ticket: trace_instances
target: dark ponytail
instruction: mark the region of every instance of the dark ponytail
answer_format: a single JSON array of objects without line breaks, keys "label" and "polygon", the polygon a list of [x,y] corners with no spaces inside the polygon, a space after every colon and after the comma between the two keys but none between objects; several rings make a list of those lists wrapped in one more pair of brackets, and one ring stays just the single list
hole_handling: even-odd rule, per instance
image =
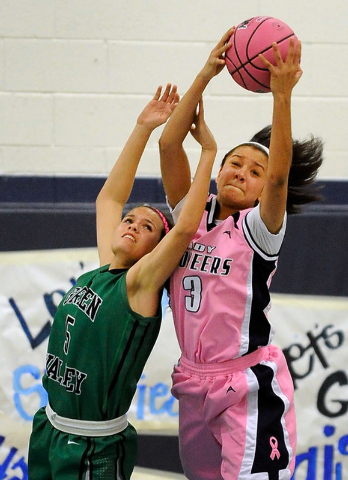
[{"label": "dark ponytail", "polygon": [[[295,214],[301,212],[301,206],[308,203],[321,200],[323,198],[319,192],[320,189],[315,180],[319,169],[323,161],[323,141],[319,138],[311,135],[309,139],[303,140],[293,140],[293,154],[292,163],[289,174],[288,186],[287,209],[287,214]],[[269,148],[271,131],[271,125],[268,125],[253,136],[250,141],[254,141],[262,144]]]}]

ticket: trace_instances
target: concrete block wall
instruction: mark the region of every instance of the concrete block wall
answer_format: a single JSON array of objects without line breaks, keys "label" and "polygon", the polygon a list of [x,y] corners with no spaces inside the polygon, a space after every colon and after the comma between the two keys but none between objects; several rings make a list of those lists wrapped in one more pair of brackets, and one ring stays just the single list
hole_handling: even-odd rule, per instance
[{"label": "concrete block wall", "polygon": [[[294,90],[293,105],[293,129],[295,137],[306,137],[311,131],[325,140],[325,162],[320,173],[320,179],[348,179],[348,143],[346,139],[348,123],[348,31],[347,26],[348,4],[339,0],[295,0],[288,2],[281,0],[238,1],[232,0],[15,0],[0,0],[0,175],[105,176],[110,170],[134,125],[139,112],[152,96],[158,84],[177,83],[181,95],[185,92],[220,37],[231,26],[255,15],[270,15],[281,19],[291,25],[303,43],[303,77]],[[233,145],[248,138],[271,121],[271,94],[256,94],[245,91],[232,81],[226,69],[210,83],[205,93],[205,108],[207,120],[218,142],[220,158]],[[158,143],[159,128],[151,139],[138,172],[138,176],[159,177]],[[191,138],[187,142],[194,169],[200,150]]]}]

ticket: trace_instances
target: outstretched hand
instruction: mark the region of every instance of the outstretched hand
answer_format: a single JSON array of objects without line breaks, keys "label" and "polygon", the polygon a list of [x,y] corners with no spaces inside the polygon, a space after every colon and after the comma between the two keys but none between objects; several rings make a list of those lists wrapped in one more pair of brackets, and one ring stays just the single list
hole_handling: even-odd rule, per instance
[{"label": "outstretched hand", "polygon": [[276,65],[272,65],[261,53],[259,57],[268,69],[270,72],[270,87],[273,95],[281,94],[290,95],[294,86],[296,85],[302,75],[302,70],[300,66],[301,52],[301,43],[299,40],[295,48],[293,38],[290,38],[289,47],[285,62],[283,61],[277,44],[275,43],[272,44]]},{"label": "outstretched hand", "polygon": [[154,96],[141,113],[138,118],[137,123],[145,126],[152,130],[166,122],[172,113],[179,101],[179,95],[177,92],[177,86],[168,83],[162,95],[161,96],[162,86],[159,86]]},{"label": "outstretched hand", "polygon": [[217,44],[211,52],[207,61],[200,73],[208,82],[215,76],[220,73],[225,66],[225,59],[224,55],[226,51],[230,48],[231,44],[229,40],[232,34],[235,30],[234,26],[225,33]]}]

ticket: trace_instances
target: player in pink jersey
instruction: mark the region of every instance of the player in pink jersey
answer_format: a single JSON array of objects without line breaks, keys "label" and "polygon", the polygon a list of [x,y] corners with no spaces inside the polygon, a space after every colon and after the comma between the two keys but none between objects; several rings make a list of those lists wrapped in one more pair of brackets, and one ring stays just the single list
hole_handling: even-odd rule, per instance
[{"label": "player in pink jersey", "polygon": [[[293,142],[291,131],[291,92],[303,73],[300,66],[301,42],[295,47],[292,41],[286,61],[282,61],[277,45],[274,44],[275,67],[262,56],[264,64],[270,70],[273,101],[272,129],[267,128],[258,133],[253,140],[239,145],[226,154],[217,177],[217,195],[210,195],[198,230],[171,279],[171,303],[176,331],[182,354],[173,374],[173,394],[179,401],[179,429],[180,453],[185,475],[191,480],[291,479],[295,461],[296,431],[292,381],[282,351],[272,344],[273,330],[267,318],[270,302],[269,286],[275,270],[286,227],[286,211],[295,212],[298,206],[318,198],[305,188],[311,184],[322,161],[322,142],[316,138],[308,142]],[[229,30],[212,51],[208,60],[178,105],[162,134],[160,141],[162,177],[168,200],[175,221],[181,209],[181,205],[190,185],[190,167],[182,144],[191,127],[196,108],[209,81],[225,67],[224,54],[229,47],[228,40],[233,30]],[[290,175],[292,165],[297,166]]]}]

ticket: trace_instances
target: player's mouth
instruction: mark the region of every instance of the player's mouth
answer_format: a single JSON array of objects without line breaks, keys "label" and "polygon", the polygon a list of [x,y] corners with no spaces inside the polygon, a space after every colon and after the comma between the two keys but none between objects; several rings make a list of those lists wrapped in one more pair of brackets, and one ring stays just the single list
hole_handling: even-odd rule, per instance
[{"label": "player's mouth", "polygon": [[244,193],[244,190],[242,188],[235,184],[230,183],[226,185],[229,187],[232,187],[239,190]]},{"label": "player's mouth", "polygon": [[127,238],[131,240],[135,243],[136,242],[135,238],[131,235],[129,234],[125,234],[124,236],[123,234],[123,238]]}]

